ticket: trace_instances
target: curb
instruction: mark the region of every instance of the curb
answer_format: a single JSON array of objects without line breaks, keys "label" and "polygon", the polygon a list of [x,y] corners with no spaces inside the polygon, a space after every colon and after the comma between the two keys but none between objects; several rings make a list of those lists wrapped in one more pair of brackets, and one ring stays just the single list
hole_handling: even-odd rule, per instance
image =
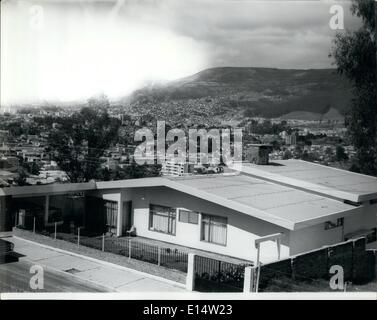
[{"label": "curb", "polygon": [[185,283],[184,284],[163,278],[130,268],[119,265],[109,262],[79,254],[65,250],[57,248],[47,245],[43,244],[17,236],[13,235],[13,238],[17,239],[37,245],[48,249],[66,254],[84,259],[104,265],[126,271],[135,273],[146,277],[152,279],[172,285],[181,288],[186,289]]}]

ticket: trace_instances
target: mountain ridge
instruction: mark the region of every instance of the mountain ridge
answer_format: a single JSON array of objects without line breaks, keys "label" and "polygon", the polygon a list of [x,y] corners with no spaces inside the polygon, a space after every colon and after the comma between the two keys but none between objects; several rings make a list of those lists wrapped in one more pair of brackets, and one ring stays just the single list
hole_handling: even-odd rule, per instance
[{"label": "mountain ridge", "polygon": [[207,111],[208,115],[213,116],[239,117],[246,116],[258,116],[270,118],[283,116],[298,111],[321,114],[325,114],[335,108],[342,116],[347,112],[352,95],[352,86],[346,78],[336,73],[336,69],[290,69],[243,67],[217,67],[203,70],[192,75],[165,83],[142,88],[133,92],[126,100],[133,111],[141,113],[151,113],[163,108],[166,116],[173,114],[177,106],[187,105],[188,110],[192,109],[193,113]]}]

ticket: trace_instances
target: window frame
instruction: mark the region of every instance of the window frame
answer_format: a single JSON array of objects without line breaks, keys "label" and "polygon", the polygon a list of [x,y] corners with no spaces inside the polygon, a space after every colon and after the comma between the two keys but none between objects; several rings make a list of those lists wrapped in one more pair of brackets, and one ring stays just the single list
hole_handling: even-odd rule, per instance
[{"label": "window frame", "polygon": [[[107,228],[117,228],[118,220],[118,214],[119,206],[117,201],[108,200],[104,200],[104,205],[103,203],[106,218],[106,222],[105,224]],[[111,218],[112,218],[110,222],[111,223],[115,221],[115,225],[111,224],[108,224],[108,216],[110,210],[111,212]]]},{"label": "window frame", "polygon": [[[222,246],[226,247],[227,245],[228,225],[228,218],[226,217],[211,214],[201,213],[200,226],[200,241],[208,243]],[[209,233],[208,238],[210,238],[210,234],[211,226],[214,224],[220,224],[225,225],[225,239],[224,243],[220,243],[207,240],[204,239],[204,234],[203,225],[206,221],[206,217],[210,218],[209,219]],[[224,220],[226,222],[211,222],[211,218],[219,218]]]},{"label": "window frame", "polygon": [[[178,208],[179,217],[178,221],[182,223],[186,223],[196,225],[200,224],[199,223],[199,212],[194,211],[183,208]],[[187,221],[183,221],[181,218],[181,214],[183,213],[187,214]],[[192,214],[195,215],[196,219],[196,222],[192,222],[192,219],[190,222],[190,217]]]},{"label": "window frame", "polygon": [[[177,222],[177,214],[176,209],[171,207],[160,205],[154,204],[150,204],[149,207],[148,228],[149,231],[157,232],[163,234],[172,236],[176,236]],[[153,215],[157,215],[160,216],[165,217],[168,219],[168,231],[170,230],[169,229],[173,229],[171,233],[159,230],[157,230],[152,228],[153,224],[153,218],[152,220]],[[167,214],[169,215],[165,215],[160,213],[156,213],[156,211],[151,207],[160,207],[165,208],[170,210],[172,211]]]}]

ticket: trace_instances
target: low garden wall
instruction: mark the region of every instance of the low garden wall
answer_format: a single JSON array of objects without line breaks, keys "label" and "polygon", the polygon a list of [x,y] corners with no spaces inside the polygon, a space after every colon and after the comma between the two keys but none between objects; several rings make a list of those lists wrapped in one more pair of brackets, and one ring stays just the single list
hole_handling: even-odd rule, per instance
[{"label": "low garden wall", "polygon": [[348,281],[357,284],[363,284],[372,281],[376,276],[376,251],[366,250],[366,242],[365,238],[360,238],[331,246],[329,246],[291,257],[287,259],[267,264],[262,265],[260,269],[259,282],[260,291],[269,286],[274,280],[283,278],[289,281],[302,282],[306,282],[315,281],[320,279],[329,280],[332,275],[329,271],[332,265],[338,265],[342,267],[344,272],[344,281]]}]

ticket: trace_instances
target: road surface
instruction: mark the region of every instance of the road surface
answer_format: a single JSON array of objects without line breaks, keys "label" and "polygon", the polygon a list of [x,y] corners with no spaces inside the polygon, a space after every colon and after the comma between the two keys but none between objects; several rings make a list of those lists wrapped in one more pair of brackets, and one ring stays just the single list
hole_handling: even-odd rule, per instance
[{"label": "road surface", "polygon": [[68,275],[58,272],[54,272],[44,269],[44,289],[34,290],[30,287],[30,280],[34,274],[30,273],[30,269],[33,264],[24,260],[19,260],[18,262],[0,263],[0,292],[74,292],[99,292],[104,291],[97,288]]}]

